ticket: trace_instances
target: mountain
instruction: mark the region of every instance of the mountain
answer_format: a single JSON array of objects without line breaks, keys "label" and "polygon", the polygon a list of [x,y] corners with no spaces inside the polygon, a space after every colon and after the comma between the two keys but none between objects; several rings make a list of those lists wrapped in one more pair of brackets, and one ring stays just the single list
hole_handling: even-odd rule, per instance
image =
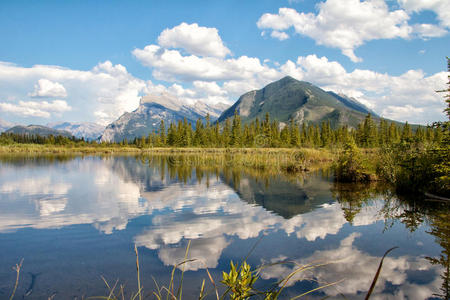
[{"label": "mountain", "polygon": [[51,135],[56,136],[61,136],[72,137],[71,133],[67,131],[57,130],[49,127],[38,125],[31,125],[25,126],[19,125],[11,128],[5,131],[7,133],[21,134],[32,135],[47,136]]},{"label": "mountain", "polygon": [[193,106],[193,110],[197,112],[199,114],[205,116],[209,113],[211,120],[216,120],[220,116],[223,111],[227,109],[230,105],[223,103],[219,103],[213,106],[212,106],[200,101],[197,101]]},{"label": "mountain", "polygon": [[299,124],[306,123],[320,124],[321,122],[330,120],[332,128],[345,124],[355,128],[365,117],[371,111],[362,104],[351,98],[331,92],[327,92],[316,86],[310,83],[297,80],[289,76],[277,81],[269,84],[262,89],[248,92],[242,95],[235,104],[223,112],[217,121],[222,122],[228,118],[233,117],[235,109],[240,114],[243,123],[252,122],[255,118],[264,119],[266,113],[269,113],[271,118],[286,124],[292,119]]},{"label": "mountain", "polygon": [[87,122],[79,123],[61,122],[56,123],[51,123],[47,124],[48,127],[59,130],[68,131],[74,136],[78,138],[83,138],[86,140],[97,140],[102,134],[105,129],[105,127],[101,125],[95,123]]},{"label": "mountain", "polygon": [[165,94],[159,95],[150,95],[142,97],[138,108],[134,112],[124,114],[115,121],[107,126],[101,137],[100,141],[116,142],[125,139],[131,140],[137,137],[147,136],[153,131],[159,131],[161,120],[165,121],[166,129],[171,122],[177,122],[186,118],[194,127],[198,118],[205,118],[209,112],[212,121],[216,120],[222,111],[224,104],[220,104],[217,106],[211,106],[202,102],[198,102],[193,105],[188,105],[184,104],[174,96]]},{"label": "mountain", "polygon": [[10,128],[14,126],[14,124],[10,122],[0,119],[0,133],[5,131]]}]

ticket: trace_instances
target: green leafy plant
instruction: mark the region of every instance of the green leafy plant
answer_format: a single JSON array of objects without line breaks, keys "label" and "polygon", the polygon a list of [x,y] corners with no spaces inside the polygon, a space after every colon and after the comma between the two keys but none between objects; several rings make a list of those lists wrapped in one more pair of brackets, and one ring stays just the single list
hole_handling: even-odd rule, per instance
[{"label": "green leafy plant", "polygon": [[254,284],[258,278],[252,271],[250,266],[244,261],[240,268],[237,270],[233,262],[231,260],[230,265],[230,273],[223,272],[223,280],[220,282],[228,287],[227,293],[231,291],[230,298],[234,300],[248,299],[252,294],[252,290]]}]

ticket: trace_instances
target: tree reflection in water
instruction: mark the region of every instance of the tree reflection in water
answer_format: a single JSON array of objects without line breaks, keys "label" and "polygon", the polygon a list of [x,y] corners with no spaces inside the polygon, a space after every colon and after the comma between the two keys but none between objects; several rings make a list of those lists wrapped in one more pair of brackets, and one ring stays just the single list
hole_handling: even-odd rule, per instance
[{"label": "tree reflection in water", "polygon": [[420,225],[425,223],[431,228],[427,232],[435,237],[436,243],[440,245],[442,249],[439,257],[425,257],[432,265],[440,265],[442,268],[440,292],[432,295],[444,299],[450,299],[450,262],[449,258],[450,248],[450,203],[446,202],[433,201],[412,195],[395,195],[387,186],[380,183],[364,184],[350,184],[334,183],[332,189],[333,195],[341,205],[345,218],[351,224],[356,215],[360,213],[361,209],[376,197],[382,195],[384,199],[384,204],[382,208],[379,212],[382,215],[385,222],[385,230],[393,225],[396,220],[400,221],[411,232],[416,231]]}]

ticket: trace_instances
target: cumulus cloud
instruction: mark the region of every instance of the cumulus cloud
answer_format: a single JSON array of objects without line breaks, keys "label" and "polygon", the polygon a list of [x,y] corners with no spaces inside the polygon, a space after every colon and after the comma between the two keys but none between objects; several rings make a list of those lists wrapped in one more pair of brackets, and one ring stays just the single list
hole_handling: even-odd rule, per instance
[{"label": "cumulus cloud", "polygon": [[166,48],[181,48],[192,54],[201,56],[224,57],[229,54],[231,54],[230,50],[225,46],[216,28],[211,28],[199,26],[197,23],[189,24],[183,22],[183,23],[170,29],[166,29],[158,36],[158,44]]},{"label": "cumulus cloud", "polygon": [[28,116],[37,117],[50,118],[54,114],[60,115],[61,113],[66,112],[73,109],[68,105],[66,101],[60,100],[55,100],[51,102],[43,101],[38,102],[36,101],[20,101],[16,104],[5,102],[0,102],[0,111],[15,114],[21,116]]},{"label": "cumulus cloud", "polygon": [[[281,33],[292,27],[296,33],[314,39],[317,44],[340,49],[342,53],[354,62],[359,62],[363,60],[355,55],[354,50],[368,41],[382,39],[393,39],[397,38],[410,39],[415,35],[422,38],[438,37],[447,33],[446,29],[430,24],[416,24],[412,26],[408,24],[410,17],[405,9],[390,10],[384,0],[369,0],[365,1],[353,0],[328,0],[318,4],[318,14],[299,12],[291,8],[280,8],[277,14],[265,13],[258,19],[257,26],[261,29],[272,30],[272,37],[280,39]],[[447,14],[450,9],[443,1],[424,1],[428,2],[440,2],[432,5],[420,5],[423,1],[414,1],[403,0],[403,6],[416,11],[424,9],[446,9],[447,13],[440,14],[448,18]]]},{"label": "cumulus cloud", "polygon": [[204,81],[231,80],[243,80],[255,76],[255,74],[270,71],[268,67],[262,64],[258,58],[243,56],[236,58],[222,59],[214,57],[201,57],[194,55],[183,55],[179,50],[171,50],[163,48],[157,45],[149,45],[142,49],[134,49],[133,54],[143,65],[153,68],[153,76],[157,79],[169,81],[193,81],[197,80]]},{"label": "cumulus cloud", "polygon": [[67,94],[66,90],[63,85],[57,82],[53,82],[47,79],[39,79],[37,83],[34,87],[34,91],[29,95],[32,97],[57,97],[64,98],[68,95]]},{"label": "cumulus cloud", "polygon": [[417,36],[424,39],[429,38],[437,37],[441,37],[447,34],[447,30],[444,29],[438,26],[431,24],[415,24],[414,26],[413,24],[414,31]]},{"label": "cumulus cloud", "polygon": [[421,117],[424,112],[424,108],[419,107],[415,107],[411,105],[408,104],[404,106],[394,106],[390,105],[383,109],[382,114],[388,118],[405,121],[413,119],[418,119],[416,118]]},{"label": "cumulus cloud", "polygon": [[278,31],[276,30],[275,30],[271,32],[271,37],[279,39],[280,41],[285,40],[289,38],[289,35],[287,33]]},{"label": "cumulus cloud", "polygon": [[[23,117],[34,117],[49,118],[55,113],[62,115],[67,119],[73,118],[78,121],[93,121],[104,124],[111,122],[127,111],[131,111],[138,107],[140,96],[147,93],[148,83],[129,74],[123,65],[113,65],[110,61],[106,61],[87,71],[75,70],[57,66],[37,65],[30,67],[23,67],[13,64],[0,62],[0,91],[1,111],[10,112]],[[58,94],[67,96],[65,100],[56,100],[49,102],[32,100],[36,97],[53,97]],[[28,93],[28,91],[34,86],[34,92]]]},{"label": "cumulus cloud", "polygon": [[436,15],[442,26],[450,28],[450,2],[446,0],[429,0],[425,1],[421,0],[398,0],[398,3],[405,9],[410,12],[420,12],[426,10],[433,11]]}]

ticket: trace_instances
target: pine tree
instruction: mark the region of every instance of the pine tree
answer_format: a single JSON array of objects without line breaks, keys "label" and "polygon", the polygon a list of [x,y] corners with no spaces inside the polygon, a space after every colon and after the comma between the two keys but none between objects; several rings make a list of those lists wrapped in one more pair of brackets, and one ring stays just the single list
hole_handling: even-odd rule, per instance
[{"label": "pine tree", "polygon": [[172,122],[169,127],[167,135],[167,145],[171,146],[175,146],[177,141],[177,136],[176,127],[174,123]]},{"label": "pine tree", "polygon": [[297,125],[292,118],[290,121],[289,129],[290,133],[290,141],[292,146],[297,147],[300,145],[300,133],[299,129]]},{"label": "pine tree", "polygon": [[228,147],[230,146],[231,136],[231,123],[230,118],[229,118],[225,120],[225,124],[223,129],[222,132],[221,138],[222,142],[222,144],[224,147]]},{"label": "pine tree", "polygon": [[220,135],[220,127],[219,122],[216,122],[214,129],[213,139],[212,144],[216,146],[216,147],[221,146]]},{"label": "pine tree", "polygon": [[211,141],[212,139],[212,132],[210,120],[210,117],[209,112],[206,116],[205,133],[205,146],[210,147],[212,143]]},{"label": "pine tree", "polygon": [[200,118],[196,120],[196,125],[194,133],[193,144],[195,146],[201,146],[203,145],[204,137],[204,131],[203,124]]},{"label": "pine tree", "polygon": [[377,146],[377,130],[374,122],[372,118],[370,112],[365,118],[365,119],[363,123],[362,131],[361,143],[363,147],[372,147]]},{"label": "pine tree", "polygon": [[412,137],[412,131],[410,125],[406,122],[403,127],[401,135],[401,141],[404,142],[410,142]]},{"label": "pine tree", "polygon": [[283,147],[289,147],[291,146],[291,142],[290,135],[289,127],[285,125],[281,131],[280,136],[281,143]]},{"label": "pine tree", "polygon": [[393,144],[397,143],[399,140],[398,128],[397,127],[393,122],[391,122],[388,131],[388,143],[392,145]]},{"label": "pine tree", "polygon": [[379,124],[378,135],[378,145],[382,146],[387,144],[388,142],[388,125],[386,120],[382,119],[381,119]]},{"label": "pine tree", "polygon": [[240,117],[237,112],[237,110],[235,110],[233,120],[231,132],[231,145],[235,147],[237,147],[241,146],[241,121]]},{"label": "pine tree", "polygon": [[164,121],[165,120],[161,119],[159,133],[159,135],[161,143],[163,146],[166,145],[167,140],[166,139],[166,131]]}]

